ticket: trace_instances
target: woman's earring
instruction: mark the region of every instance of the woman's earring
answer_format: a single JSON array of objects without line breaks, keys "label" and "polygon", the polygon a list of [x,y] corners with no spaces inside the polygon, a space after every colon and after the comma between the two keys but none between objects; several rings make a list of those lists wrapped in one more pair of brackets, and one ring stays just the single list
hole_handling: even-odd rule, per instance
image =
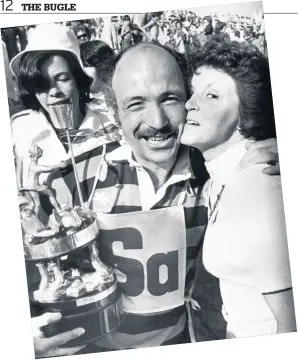
[{"label": "woman's earring", "polygon": [[236,130],[240,131],[241,129],[239,125],[236,127]]}]

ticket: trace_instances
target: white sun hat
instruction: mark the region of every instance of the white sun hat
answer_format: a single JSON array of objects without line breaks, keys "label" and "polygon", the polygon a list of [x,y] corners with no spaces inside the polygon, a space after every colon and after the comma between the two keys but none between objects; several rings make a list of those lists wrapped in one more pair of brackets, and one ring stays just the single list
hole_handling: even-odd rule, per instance
[{"label": "white sun hat", "polygon": [[63,25],[51,23],[52,24],[41,24],[29,29],[27,36],[28,36],[28,43],[25,49],[19,53],[11,60],[10,64],[10,68],[15,77],[17,76],[19,67],[19,63],[21,58],[23,54],[31,52],[40,51],[44,51],[48,52],[55,51],[65,51],[69,52],[74,55],[82,69],[83,69],[83,65],[80,56],[80,46],[75,34],[71,29]]}]

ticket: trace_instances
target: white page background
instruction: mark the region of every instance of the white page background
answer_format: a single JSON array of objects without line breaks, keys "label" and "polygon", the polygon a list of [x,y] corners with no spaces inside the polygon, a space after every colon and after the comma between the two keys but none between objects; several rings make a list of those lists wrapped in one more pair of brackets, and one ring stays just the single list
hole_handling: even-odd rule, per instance
[{"label": "white page background", "polygon": [[[268,48],[279,150],[286,217],[294,293],[296,304],[298,303],[298,252],[296,227],[298,214],[297,209],[298,198],[297,193],[298,182],[296,178],[297,169],[298,143],[298,90],[297,61],[298,53],[298,1],[278,1],[264,0],[265,24]],[[0,52],[0,121],[1,125],[0,140],[0,194],[1,199],[0,212],[1,245],[0,256],[1,281],[0,300],[0,359],[16,359],[21,360],[34,359],[34,355],[22,243],[18,209],[9,117],[2,52]],[[207,360],[212,359],[246,360],[257,359],[297,359],[297,333],[290,334],[192,344],[145,349],[65,357],[70,360],[97,359],[119,359],[123,360],[172,358]],[[29,13],[4,15],[0,14],[0,26],[3,27],[96,17],[103,13],[127,13],[189,8],[229,3],[238,3],[246,1],[163,0],[151,0],[147,2],[128,0],[124,1],[118,0],[106,2],[101,1],[73,0],[77,5],[77,11],[86,12],[98,12],[98,15],[61,14],[33,15]],[[21,9],[20,4],[27,1],[14,0],[15,11]],[[277,12],[297,14],[267,14]],[[34,1],[42,4],[46,1]]]}]

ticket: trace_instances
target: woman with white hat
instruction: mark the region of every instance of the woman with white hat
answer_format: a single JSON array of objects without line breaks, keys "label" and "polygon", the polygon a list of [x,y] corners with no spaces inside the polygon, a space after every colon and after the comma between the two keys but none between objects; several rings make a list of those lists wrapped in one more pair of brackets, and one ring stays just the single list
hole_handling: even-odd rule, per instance
[{"label": "woman with white hat", "polygon": [[[22,175],[19,182],[24,188],[28,179],[28,168],[30,164],[29,150],[32,145],[37,144],[43,151],[43,155],[39,162],[45,165],[57,164],[62,160],[68,160],[70,156],[66,143],[65,133],[56,129],[53,123],[54,115],[52,106],[69,102],[73,103],[73,115],[74,129],[72,134],[74,155],[77,156],[117,139],[117,128],[107,114],[91,110],[86,104],[90,101],[89,93],[92,80],[85,74],[81,60],[78,40],[72,30],[59,24],[43,24],[30,29],[28,33],[28,44],[25,50],[21,52],[11,60],[10,67],[13,73],[18,79],[19,98],[27,110],[15,114],[12,118],[12,134],[16,155],[22,165]],[[48,175],[40,175],[40,182],[44,181]]]}]

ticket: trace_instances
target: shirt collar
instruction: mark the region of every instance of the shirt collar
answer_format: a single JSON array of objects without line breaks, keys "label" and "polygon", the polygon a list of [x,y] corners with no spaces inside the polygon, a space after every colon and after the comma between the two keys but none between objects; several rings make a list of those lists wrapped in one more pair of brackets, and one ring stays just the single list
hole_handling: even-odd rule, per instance
[{"label": "shirt collar", "polygon": [[87,130],[91,130],[89,129],[95,130],[102,129],[114,124],[114,120],[110,112],[100,112],[99,109],[93,109],[96,111],[94,111],[88,106],[86,106],[86,114],[82,123],[80,127],[80,130],[86,129]]},{"label": "shirt collar", "polygon": [[[195,177],[193,173],[190,161],[189,152],[189,147],[181,146],[179,150],[177,160],[172,171],[172,176],[187,176],[187,178],[193,178]],[[110,153],[106,157],[107,162],[113,162],[128,161],[131,167],[139,168],[143,168],[134,158],[132,148],[126,143],[121,146]]]},{"label": "shirt collar", "polygon": [[209,174],[211,178],[224,178],[236,170],[240,162],[245,154],[247,150],[245,145],[251,140],[244,139],[234,145],[223,153],[218,156],[214,159],[210,161],[205,161],[205,165]]}]

